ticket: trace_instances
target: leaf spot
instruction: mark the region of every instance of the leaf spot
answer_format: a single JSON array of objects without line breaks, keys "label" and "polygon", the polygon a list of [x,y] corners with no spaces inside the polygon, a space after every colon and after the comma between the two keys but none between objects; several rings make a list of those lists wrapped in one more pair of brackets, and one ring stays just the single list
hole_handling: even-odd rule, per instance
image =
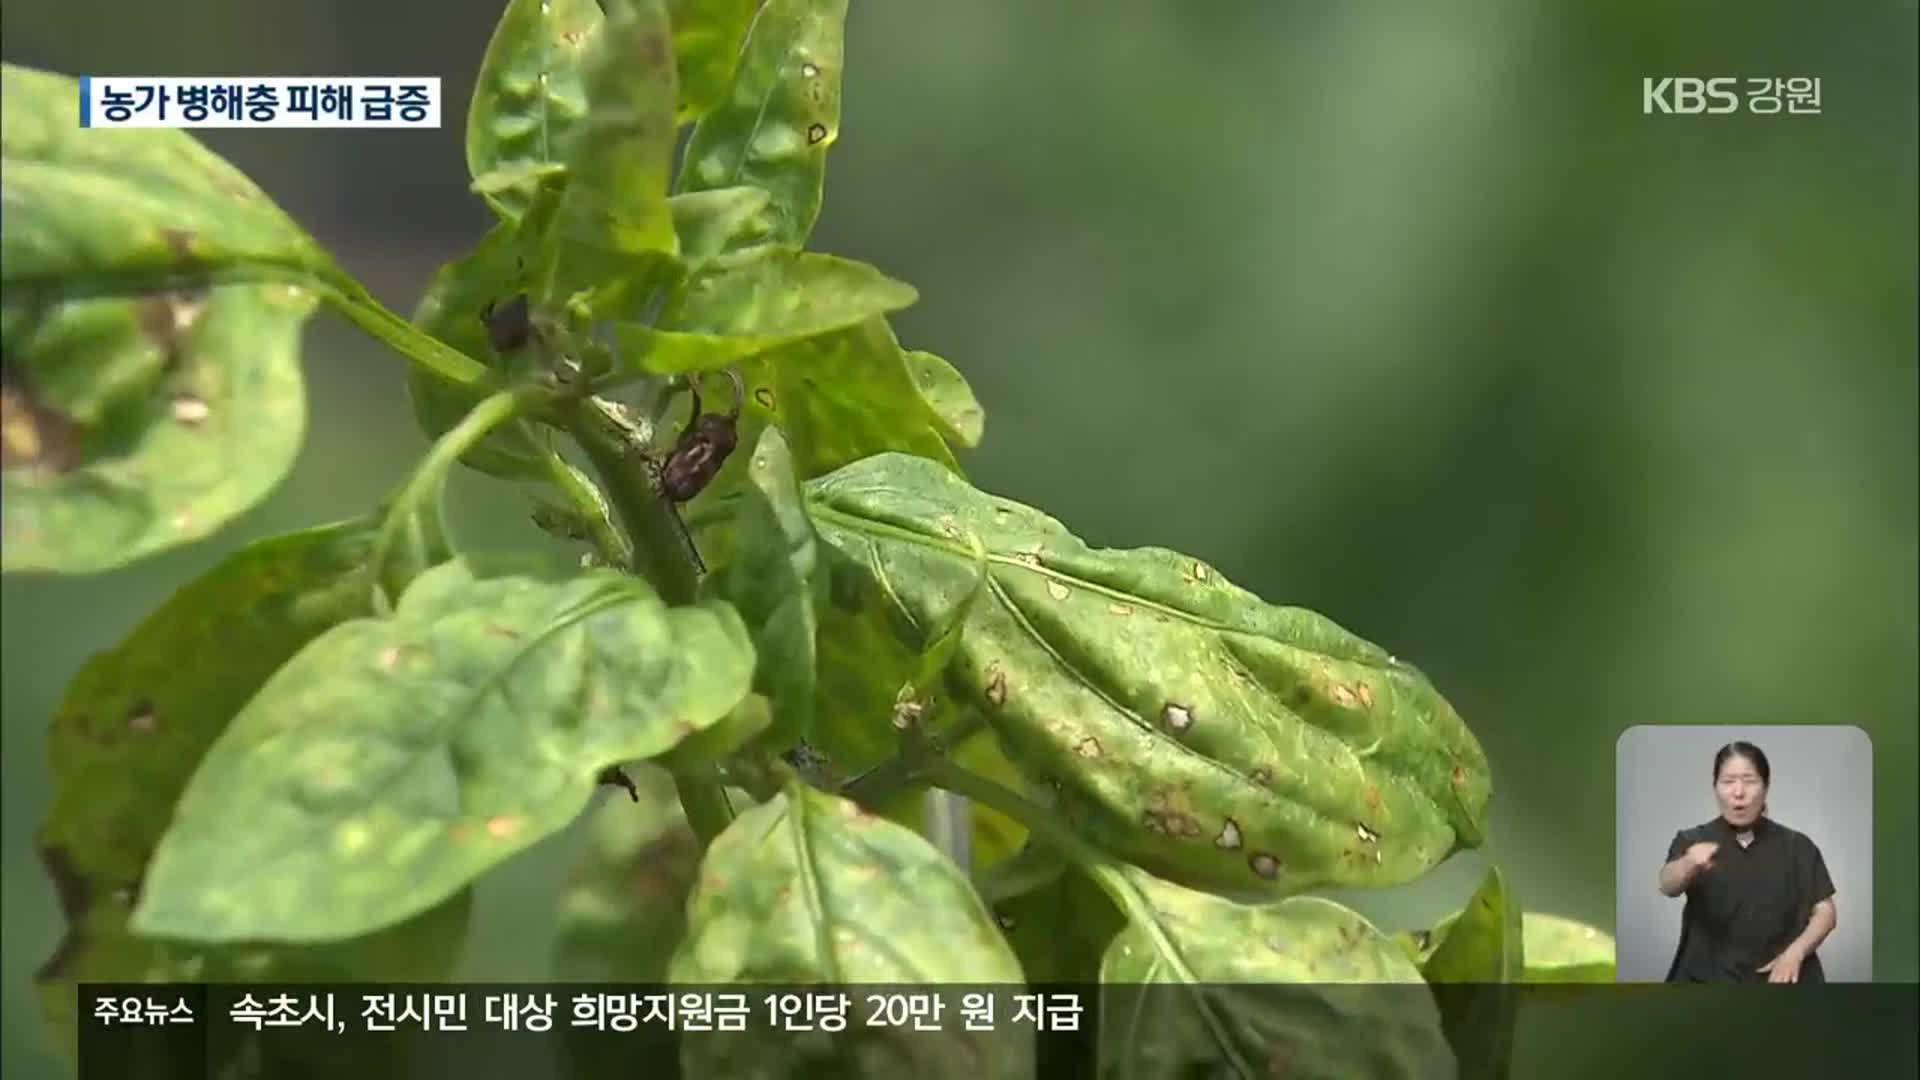
[{"label": "leaf spot", "polygon": [[807,130],[807,137],[809,145],[816,145],[824,141],[828,135],[828,128],[823,124],[817,122],[810,125]]},{"label": "leaf spot", "polygon": [[996,668],[991,670],[989,680],[985,688],[985,695],[988,701],[995,707],[1002,707],[1006,701],[1008,690],[1007,681],[1004,673]]},{"label": "leaf spot", "polygon": [[1377,784],[1368,783],[1363,792],[1363,798],[1368,808],[1376,811],[1380,809],[1381,803],[1381,796]]},{"label": "leaf spot", "polygon": [[188,426],[196,426],[205,421],[210,414],[210,408],[207,402],[190,394],[180,394],[172,400],[172,415],[176,421]]},{"label": "leaf spot", "polygon": [[1363,681],[1355,683],[1355,691],[1363,708],[1371,709],[1374,703],[1373,694],[1368,684]]},{"label": "leaf spot", "polygon": [[1233,818],[1227,818],[1214,842],[1216,847],[1226,850],[1238,849],[1242,842],[1242,833],[1238,824]]},{"label": "leaf spot", "polygon": [[1131,605],[1120,602],[1114,602],[1109,604],[1108,608],[1109,612],[1117,616],[1125,617],[1133,614],[1134,609]]},{"label": "leaf spot", "polygon": [[1460,763],[1456,762],[1452,765],[1451,776],[1451,781],[1454,786],[1463,786],[1466,780],[1466,773],[1464,768]]},{"label": "leaf spot", "polygon": [[1352,690],[1344,685],[1335,683],[1330,689],[1330,696],[1341,708],[1351,708],[1357,700]]},{"label": "leaf spot", "polygon": [[1102,755],[1102,749],[1096,738],[1092,736],[1087,736],[1074,746],[1076,753],[1083,757],[1091,759],[1099,759]]},{"label": "leaf spot", "polygon": [[1163,725],[1170,731],[1177,735],[1183,735],[1191,728],[1194,718],[1191,710],[1185,705],[1169,702],[1162,709],[1161,717]]},{"label": "leaf spot", "polygon": [[191,513],[187,509],[182,509],[174,514],[170,520],[170,524],[175,530],[186,531],[192,527],[193,521]]},{"label": "leaf spot", "polygon": [[998,912],[995,917],[997,924],[1004,930],[1009,930],[1013,929],[1015,925],[1015,921],[1010,914],[1003,912]]},{"label": "leaf spot", "polygon": [[1363,841],[1370,844],[1377,844],[1380,838],[1379,834],[1370,829],[1363,823],[1356,822],[1356,835]]},{"label": "leaf spot", "polygon": [[1250,779],[1255,783],[1264,787],[1271,787],[1273,779],[1273,771],[1271,767],[1263,765],[1256,768],[1250,775]]},{"label": "leaf spot", "polygon": [[508,838],[518,831],[522,824],[520,819],[506,815],[499,815],[489,819],[486,823],[486,829],[489,835],[497,839],[504,839]]},{"label": "leaf spot", "polygon": [[757,403],[770,412],[775,411],[775,398],[771,388],[762,386],[755,389],[752,395]]},{"label": "leaf spot", "polygon": [[819,67],[811,62],[802,64],[801,72],[804,77],[811,78],[817,77],[820,73]]},{"label": "leaf spot", "polygon": [[1057,601],[1065,601],[1070,596],[1070,590],[1065,584],[1055,580],[1049,580],[1047,587],[1048,593]]},{"label": "leaf spot", "polygon": [[1279,859],[1270,853],[1256,852],[1249,857],[1249,864],[1254,873],[1263,879],[1272,880],[1278,877],[1281,864]]},{"label": "leaf spot", "polygon": [[142,700],[135,705],[126,721],[128,728],[137,733],[148,733],[157,729],[158,723],[157,713],[149,701]]},{"label": "leaf spot", "polygon": [[488,623],[484,628],[484,632],[490,635],[511,640],[518,640],[521,635],[516,631],[506,626],[494,623]]}]

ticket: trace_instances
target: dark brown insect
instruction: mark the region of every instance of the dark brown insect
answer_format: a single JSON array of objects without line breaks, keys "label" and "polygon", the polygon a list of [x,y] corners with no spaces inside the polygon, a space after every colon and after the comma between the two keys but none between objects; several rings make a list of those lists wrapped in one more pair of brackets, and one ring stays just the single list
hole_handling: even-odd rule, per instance
[{"label": "dark brown insect", "polygon": [[618,786],[625,789],[633,802],[640,802],[639,793],[633,780],[629,778],[619,766],[611,765],[604,768],[597,778],[599,784]]},{"label": "dark brown insect", "polygon": [[726,414],[702,414],[697,380],[688,379],[688,386],[692,401],[687,423],[659,473],[661,493],[673,503],[683,503],[692,499],[710,483],[738,442],[737,424],[742,408],[744,385],[737,372],[728,369],[727,374],[733,384],[734,398],[732,410]]},{"label": "dark brown insect", "polygon": [[490,300],[480,309],[480,317],[487,330],[490,341],[496,351],[504,355],[521,349],[531,340],[534,331],[527,293],[520,293],[498,306]]}]

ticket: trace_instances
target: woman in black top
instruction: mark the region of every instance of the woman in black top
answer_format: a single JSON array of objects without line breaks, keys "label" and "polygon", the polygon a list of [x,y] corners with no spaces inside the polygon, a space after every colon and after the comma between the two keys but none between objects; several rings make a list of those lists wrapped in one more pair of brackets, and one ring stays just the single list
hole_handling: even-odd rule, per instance
[{"label": "woman in black top", "polygon": [[1715,793],[1721,813],[1714,821],[1676,833],[1659,876],[1659,890],[1668,897],[1686,896],[1680,940],[1667,978],[1669,982],[1729,981],[1786,983],[1826,981],[1816,951],[1836,925],[1834,889],[1820,851],[1811,839],[1766,817],[1766,798],[1770,783],[1770,766],[1764,753],[1750,743],[1738,741],[1721,748],[1714,760]]}]

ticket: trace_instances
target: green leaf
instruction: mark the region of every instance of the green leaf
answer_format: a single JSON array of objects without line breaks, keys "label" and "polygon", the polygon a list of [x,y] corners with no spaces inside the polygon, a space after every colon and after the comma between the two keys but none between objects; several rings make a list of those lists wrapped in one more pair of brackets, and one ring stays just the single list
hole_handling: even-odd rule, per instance
[{"label": "green leaf", "polygon": [[697,268],[716,256],[765,243],[770,234],[771,220],[766,212],[770,204],[770,196],[764,189],[748,186],[737,186],[706,191],[677,194],[668,200],[679,241],[682,258],[689,266]]},{"label": "green leaf", "polygon": [[762,744],[778,751],[805,737],[810,725],[816,683],[814,570],[817,559],[817,538],[803,506],[787,444],[777,429],[767,428],[748,456],[749,483],[733,514],[732,549],[709,553],[718,569],[703,581],[702,588],[730,601],[743,616],[753,636],[758,661],[753,688],[771,701],[775,719]]},{"label": "green leaf", "polygon": [[[485,305],[504,303],[525,289],[519,263],[530,247],[524,230],[538,228],[543,212],[537,207],[517,225],[504,221],[494,226],[469,255],[445,264],[432,280],[415,313],[413,323],[423,331],[498,371],[509,371],[514,362],[496,353],[481,317]],[[526,420],[515,420],[490,433],[459,459],[469,467],[492,476],[510,479],[538,479],[550,474],[545,459],[552,452]],[[453,385],[412,364],[407,368],[406,383],[415,419],[427,436],[437,439],[458,423],[482,398],[485,392]]]},{"label": "green leaf", "polygon": [[386,926],[435,904],[493,865],[567,824],[585,805],[604,766],[657,755],[730,712],[746,693],[754,659],[745,628],[732,609],[714,602],[669,610],[643,581],[611,571],[591,571],[557,579],[527,574],[482,576],[456,561],[415,580],[391,617],[346,622],[310,643],[266,683],[212,748],[188,788],[155,857],[133,925],[141,933],[204,942],[265,938],[303,942],[339,939]]},{"label": "green leaf", "polygon": [[984,413],[963,375],[946,360],[930,352],[914,350],[904,354],[909,372],[926,405],[938,420],[948,441],[960,447],[971,448],[979,445],[984,429]]},{"label": "green leaf", "polygon": [[295,949],[177,950],[131,935],[126,924],[145,869],[176,803],[203,755],[272,672],[330,626],[370,613],[372,596],[364,569],[377,520],[360,519],[252,542],[177,592],[116,647],[91,659],[73,679],[49,732],[55,799],[35,841],[69,923],[66,935],[37,977],[40,994],[64,1044],[73,1042],[74,985],[81,982],[138,981],[149,977],[187,979],[320,977],[422,979],[443,978],[465,933],[465,895],[379,937],[376,948]]},{"label": "green leaf", "polygon": [[679,103],[676,119],[681,124],[702,117],[725,100],[731,84],[742,40],[758,6],[758,0],[668,0],[679,86]]},{"label": "green leaf", "polygon": [[1500,1078],[1510,1075],[1519,983],[1524,969],[1521,911],[1498,868],[1493,866],[1469,903],[1437,939],[1421,967],[1441,1011],[1445,1032],[1464,1076]]},{"label": "green leaf", "polygon": [[[1612,937],[1599,929],[1565,917],[1525,911],[1522,916],[1523,962],[1522,982],[1555,989],[1533,994],[1538,997],[1562,996],[1556,992],[1562,986],[1575,993],[1581,984],[1613,984],[1615,980],[1615,944]],[[1460,918],[1459,912],[1440,920],[1431,929],[1400,932],[1394,936],[1416,962],[1424,965]]]},{"label": "green leaf", "polygon": [[606,26],[589,44],[585,69],[589,110],[584,128],[577,133],[566,181],[541,260],[541,305],[557,308],[578,292],[591,289],[603,296],[601,313],[611,315],[630,301],[644,301],[651,274],[661,272],[677,252],[677,239],[666,199],[677,129],[675,124],[676,78],[664,0],[609,0]]},{"label": "green leaf", "polygon": [[665,980],[669,957],[685,930],[685,901],[699,865],[700,847],[684,820],[670,775],[658,766],[642,765],[626,769],[639,794],[637,805],[626,793],[612,792],[592,815],[580,861],[572,870],[562,897],[554,957],[554,977],[569,981],[657,983]]},{"label": "green leaf", "polygon": [[771,194],[772,242],[795,249],[803,247],[821,207],[827,151],[837,137],[840,124],[841,80],[846,0],[767,0],[754,20],[725,102],[695,125],[684,156],[677,189],[686,193],[746,184],[762,188]]},{"label": "green leaf", "polygon": [[1524,981],[1531,984],[1568,984],[1595,983],[1612,984],[1615,980],[1615,943],[1611,936],[1592,926],[1559,916],[1529,912],[1523,915]]},{"label": "green leaf", "polygon": [[[740,815],[709,848],[688,906],[688,933],[670,964],[670,979],[679,984],[787,983],[1007,983],[1021,981],[1018,963],[962,872],[917,834],[865,812],[846,801],[793,782],[777,797]],[[829,1076],[1031,1076],[1031,1030],[1007,1024],[991,1032],[967,1032],[958,1024],[942,1024],[939,1034],[867,1027],[861,1040],[809,1039],[763,1027],[712,1039],[683,1035],[682,1067],[694,1076],[823,1075],[803,1070],[836,1066]]]},{"label": "green leaf", "polygon": [[1146,922],[1130,922],[1108,948],[1101,972],[1100,1054],[1102,1075],[1148,1078],[1204,1075],[1259,1076],[1454,1077],[1454,1064],[1433,1002],[1420,986],[1420,974],[1396,945],[1359,914],[1323,898],[1301,897],[1247,906],[1173,885],[1128,868],[1123,879],[1144,903]]},{"label": "green leaf", "polygon": [[468,116],[464,147],[470,175],[477,180],[490,175],[501,181],[481,192],[495,212],[510,223],[527,212],[540,186],[543,169],[568,163],[589,111],[583,59],[602,31],[604,20],[597,0],[509,0],[492,36],[478,74]]},{"label": "green leaf", "polygon": [[918,297],[913,287],[888,278],[867,264],[814,253],[764,249],[753,257],[729,260],[693,274],[676,289],[659,316],[658,329],[628,322],[615,328],[628,366],[659,374],[712,370],[785,345],[817,338],[871,322],[875,316],[907,307]]},{"label": "green leaf", "polygon": [[[894,629],[939,626],[972,585],[973,565],[964,536],[980,536],[992,567],[988,594],[972,611],[949,680],[989,717],[1007,755],[1034,781],[1059,785],[1060,808],[1090,841],[1173,880],[1208,889],[1294,892],[1327,885],[1385,885],[1411,880],[1455,851],[1481,842],[1490,785],[1485,755],[1457,714],[1418,671],[1311,611],[1269,605],[1190,557],[1158,548],[1090,549],[1057,521],[1028,507],[978,491],[936,461],[882,453],[807,484],[808,509],[823,540],[840,556],[829,563],[837,577],[865,576],[864,588],[835,581],[836,597],[882,596],[895,610],[886,623]],[[830,685],[835,645],[822,620],[822,686]]]},{"label": "green leaf", "polygon": [[0,198],[6,206],[6,228],[0,231],[0,465],[4,477],[0,568],[83,574],[111,569],[211,534],[267,496],[289,472],[305,431],[304,392],[298,361],[301,329],[319,301],[310,284],[334,272],[327,254],[242,174],[178,129],[81,130],[75,122],[78,85],[64,76],[3,64],[0,74]]}]

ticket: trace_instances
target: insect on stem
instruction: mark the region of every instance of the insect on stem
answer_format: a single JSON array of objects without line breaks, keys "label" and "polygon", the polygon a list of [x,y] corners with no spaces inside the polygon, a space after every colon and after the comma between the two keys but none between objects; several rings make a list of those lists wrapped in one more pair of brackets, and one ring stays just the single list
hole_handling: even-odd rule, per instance
[{"label": "insect on stem", "polygon": [[699,572],[705,573],[706,569],[690,531],[678,511],[678,505],[690,501],[710,484],[738,442],[737,422],[742,410],[745,393],[743,380],[735,370],[726,369],[734,392],[733,408],[727,413],[702,413],[697,379],[689,377],[685,384],[691,396],[691,406],[686,424],[663,465],[648,460],[654,471],[657,490],[682,536]]}]

